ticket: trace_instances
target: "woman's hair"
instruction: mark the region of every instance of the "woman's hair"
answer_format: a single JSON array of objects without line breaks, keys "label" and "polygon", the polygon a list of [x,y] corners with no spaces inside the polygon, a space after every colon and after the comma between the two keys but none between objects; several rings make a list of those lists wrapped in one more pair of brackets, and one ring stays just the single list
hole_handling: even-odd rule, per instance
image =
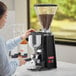
[{"label": "woman's hair", "polygon": [[2,2],[0,0],[0,18],[2,18],[2,17],[7,10],[7,6]]}]

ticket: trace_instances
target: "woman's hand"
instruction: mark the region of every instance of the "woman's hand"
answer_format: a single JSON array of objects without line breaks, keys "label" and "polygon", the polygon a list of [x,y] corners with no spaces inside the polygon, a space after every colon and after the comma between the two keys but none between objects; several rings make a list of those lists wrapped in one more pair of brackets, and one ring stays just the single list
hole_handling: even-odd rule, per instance
[{"label": "woman's hand", "polygon": [[20,56],[18,58],[19,62],[19,66],[23,65],[27,62]]},{"label": "woman's hand", "polygon": [[21,35],[21,39],[23,40],[27,38],[31,33],[31,32],[35,32],[35,30],[34,29],[31,29],[27,30],[25,34]]}]

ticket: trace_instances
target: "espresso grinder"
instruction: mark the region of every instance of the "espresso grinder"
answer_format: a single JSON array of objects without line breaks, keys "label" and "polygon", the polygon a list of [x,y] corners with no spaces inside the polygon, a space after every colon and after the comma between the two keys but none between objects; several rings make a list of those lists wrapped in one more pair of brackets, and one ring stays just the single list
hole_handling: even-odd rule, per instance
[{"label": "espresso grinder", "polygon": [[56,58],[55,47],[54,36],[50,30],[49,28],[51,24],[52,20],[57,8],[57,5],[53,4],[35,4],[34,6],[38,17],[43,29],[41,31],[37,32],[33,32],[29,35],[29,39],[28,42],[31,48],[32,46],[34,48],[34,52],[36,53],[33,54],[31,59],[33,59],[35,63],[35,68],[30,68],[30,70],[34,70],[35,71],[40,70],[38,71],[43,70],[45,70],[52,69],[57,67],[56,62]]}]

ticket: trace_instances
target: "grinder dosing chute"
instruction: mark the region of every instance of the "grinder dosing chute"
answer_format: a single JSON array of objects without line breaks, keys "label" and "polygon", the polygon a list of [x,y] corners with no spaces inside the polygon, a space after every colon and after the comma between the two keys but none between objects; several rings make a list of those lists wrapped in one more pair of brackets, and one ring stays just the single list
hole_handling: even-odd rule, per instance
[{"label": "grinder dosing chute", "polygon": [[42,30],[43,32],[47,32],[48,31],[52,21],[54,15],[55,15],[57,7],[57,5],[53,4],[36,4],[35,6],[34,4],[35,10],[36,12],[41,24],[43,28]]}]

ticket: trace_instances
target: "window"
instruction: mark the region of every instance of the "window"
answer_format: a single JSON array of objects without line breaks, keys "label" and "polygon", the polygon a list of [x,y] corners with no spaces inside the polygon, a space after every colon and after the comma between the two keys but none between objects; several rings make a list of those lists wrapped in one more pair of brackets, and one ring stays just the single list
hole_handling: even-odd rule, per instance
[{"label": "window", "polygon": [[29,11],[30,23],[30,28],[33,28],[37,30],[38,32],[41,28],[41,25],[38,19],[34,8],[34,4],[43,3],[47,4],[48,3],[53,4],[51,3],[56,4],[58,5],[58,8],[53,20],[51,25],[50,29],[54,35],[55,36],[55,40],[56,42],[60,42],[65,43],[63,42],[70,44],[68,43],[72,43],[75,44],[76,42],[76,0],[29,0],[29,7],[30,5],[29,9],[30,13]]}]

